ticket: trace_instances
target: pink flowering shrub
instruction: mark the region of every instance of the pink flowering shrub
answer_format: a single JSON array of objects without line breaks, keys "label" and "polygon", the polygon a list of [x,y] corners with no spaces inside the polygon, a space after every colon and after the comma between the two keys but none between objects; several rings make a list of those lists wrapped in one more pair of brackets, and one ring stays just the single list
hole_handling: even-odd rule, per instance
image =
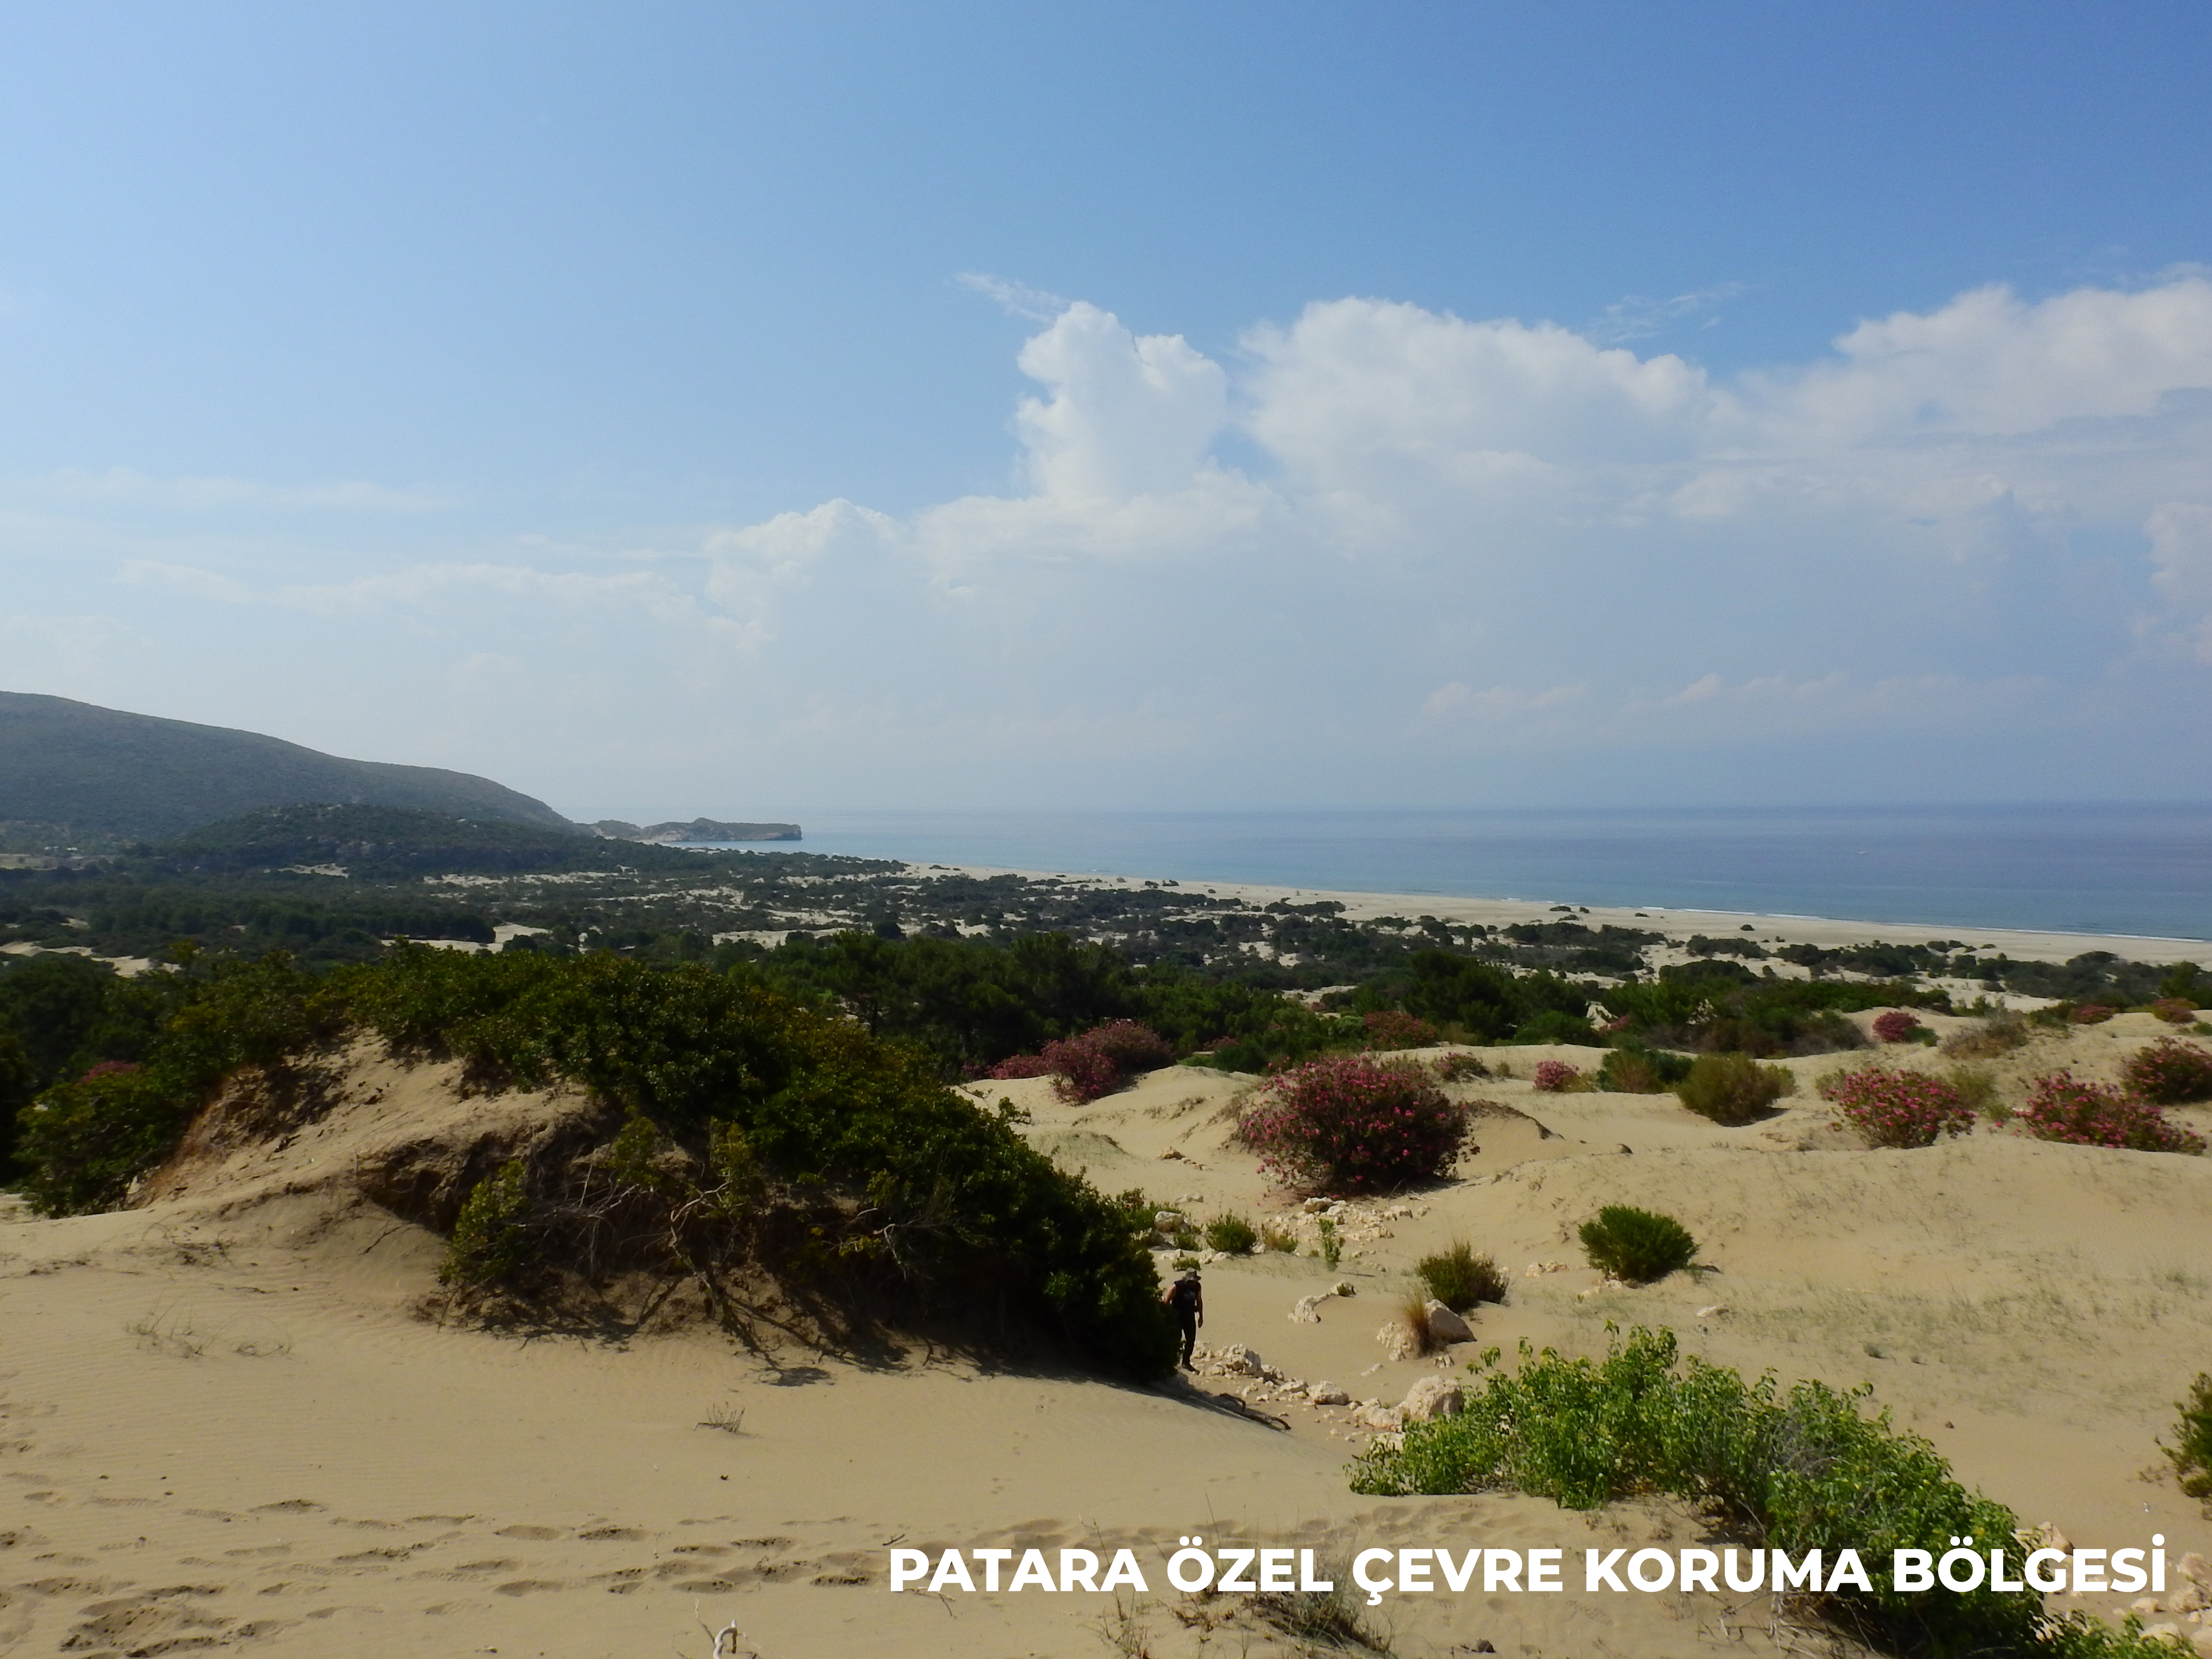
[{"label": "pink flowering shrub", "polygon": [[2022,1132],[2041,1139],[2071,1144],[2153,1152],[2202,1153],[2206,1145],[2201,1137],[2167,1121],[2160,1108],[2113,1086],[2075,1080],[2069,1068],[2033,1080],[2027,1106],[2014,1118]]},{"label": "pink flowering shrub", "polygon": [[107,1060],[95,1064],[81,1075],[78,1080],[79,1084],[88,1084],[104,1079],[131,1074],[141,1069],[137,1063],[119,1060]]},{"label": "pink flowering shrub", "polygon": [[1388,1190],[1442,1175],[1456,1155],[1466,1132],[1466,1116],[1417,1066],[1356,1054],[1326,1056],[1283,1072],[1255,1092],[1242,1113],[1236,1134],[1243,1145],[1258,1153],[1263,1168],[1285,1184],[1302,1190],[1351,1194]]},{"label": "pink flowering shrub", "polygon": [[2085,1003],[2071,1007],[2067,1017],[2072,1023],[2086,1024],[2101,1024],[2112,1018],[2115,1011],[2110,1007],[2098,1003]]},{"label": "pink flowering shrub", "polygon": [[1536,1064],[1532,1079],[1533,1086],[1537,1091],[1552,1092],[1572,1091],[1583,1079],[1577,1069],[1559,1060],[1546,1060]]},{"label": "pink flowering shrub", "polygon": [[1900,1010],[1892,1010],[1881,1014],[1873,1021],[1872,1030],[1877,1039],[1885,1043],[1897,1043],[1913,1040],[1922,1028],[1918,1020],[1912,1013]]},{"label": "pink flowering shrub", "polygon": [[1171,1064],[1173,1054],[1167,1042],[1147,1027],[1135,1021],[1121,1020],[1107,1023],[1075,1036],[1048,1042],[1040,1054],[1014,1055],[994,1066],[987,1075],[1001,1079],[1049,1075],[1055,1079],[1055,1092],[1072,1103],[1085,1103],[1120,1088],[1132,1074]]},{"label": "pink flowering shrub", "polygon": [[2123,1072],[2130,1091],[2146,1101],[2159,1103],[2179,1103],[2212,1099],[2212,1054],[2199,1046],[2166,1036],[2142,1049],[2127,1061]]},{"label": "pink flowering shrub", "polygon": [[1976,1113],[1956,1087],[1942,1079],[1923,1073],[1871,1067],[1829,1074],[1817,1085],[1821,1095],[1835,1103],[1841,1117],[1876,1146],[1910,1148],[1930,1146],[1942,1135],[1962,1135],[1972,1129]]},{"label": "pink flowering shrub", "polygon": [[1439,1034],[1429,1022],[1403,1011],[1388,1010],[1368,1012],[1362,1018],[1367,1033],[1364,1046],[1369,1049],[1382,1050],[1411,1048],[1434,1045],[1441,1040]]},{"label": "pink flowering shrub", "polygon": [[2179,997],[2160,997],[2150,1005],[2149,1012],[2160,1020],[2175,1025],[2185,1025],[2192,1023],[2196,1017],[2194,1003],[2189,999]]}]

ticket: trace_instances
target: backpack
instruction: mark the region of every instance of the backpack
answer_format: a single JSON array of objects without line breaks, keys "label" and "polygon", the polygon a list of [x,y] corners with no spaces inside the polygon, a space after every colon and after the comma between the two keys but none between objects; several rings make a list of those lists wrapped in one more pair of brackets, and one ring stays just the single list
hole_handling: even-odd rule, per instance
[{"label": "backpack", "polygon": [[1177,1313],[1191,1312],[1195,1309],[1201,1288],[1195,1280],[1180,1279],[1170,1286],[1164,1299],[1166,1304]]}]

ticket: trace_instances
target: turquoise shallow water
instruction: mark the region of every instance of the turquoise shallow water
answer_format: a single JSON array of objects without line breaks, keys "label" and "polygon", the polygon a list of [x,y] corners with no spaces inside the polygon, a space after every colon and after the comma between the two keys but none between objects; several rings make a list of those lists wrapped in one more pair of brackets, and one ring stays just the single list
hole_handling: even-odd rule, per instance
[{"label": "turquoise shallow water", "polygon": [[2183,805],[1648,811],[1354,811],[851,814],[809,819],[800,850],[940,863],[1329,889],[1755,912],[1962,927],[2010,927],[2212,939],[2212,804]]}]

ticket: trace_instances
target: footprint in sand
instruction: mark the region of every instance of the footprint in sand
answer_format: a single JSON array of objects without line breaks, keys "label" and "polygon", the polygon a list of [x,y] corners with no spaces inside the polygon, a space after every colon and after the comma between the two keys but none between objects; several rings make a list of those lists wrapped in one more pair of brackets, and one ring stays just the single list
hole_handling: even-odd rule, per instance
[{"label": "footprint in sand", "polygon": [[497,1529],[495,1535],[537,1540],[552,1540],[566,1535],[566,1529],[523,1523],[513,1525]]}]

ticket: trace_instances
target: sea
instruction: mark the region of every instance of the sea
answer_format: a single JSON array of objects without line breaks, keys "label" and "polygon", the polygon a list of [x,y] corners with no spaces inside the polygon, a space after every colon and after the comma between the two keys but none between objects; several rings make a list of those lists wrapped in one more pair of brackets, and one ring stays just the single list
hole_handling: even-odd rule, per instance
[{"label": "sea", "polygon": [[1215,812],[848,813],[807,820],[799,850],[915,862],[1195,881],[1243,882],[1297,888],[1808,916],[1962,928],[1992,927],[2212,940],[2212,803],[2199,804],[1847,807],[1720,810],[1285,811]]}]

